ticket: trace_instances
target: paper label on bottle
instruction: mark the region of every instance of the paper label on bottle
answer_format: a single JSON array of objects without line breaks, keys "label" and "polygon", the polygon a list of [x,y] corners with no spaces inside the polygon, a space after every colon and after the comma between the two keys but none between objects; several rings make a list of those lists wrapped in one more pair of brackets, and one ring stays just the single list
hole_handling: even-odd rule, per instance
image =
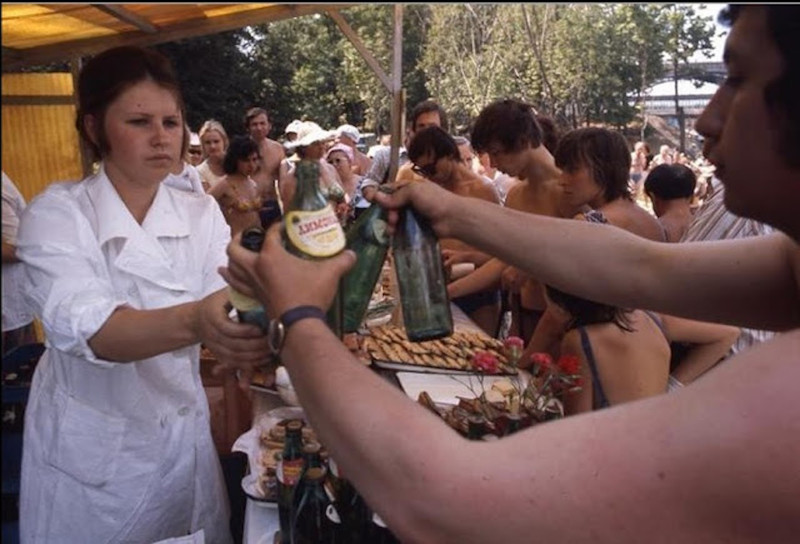
[{"label": "paper label on bottle", "polygon": [[338,513],[333,504],[329,504],[326,509],[326,517],[334,523],[339,524],[341,523],[341,519]]},{"label": "paper label on bottle", "polygon": [[324,258],[335,255],[344,249],[346,245],[346,240],[344,232],[332,207],[328,204],[325,208],[313,211],[299,210],[288,212],[284,223],[287,235],[291,243],[302,252],[313,257]]},{"label": "paper label on bottle", "polygon": [[261,303],[257,300],[241,293],[229,286],[228,287],[228,295],[231,305],[236,309],[240,311],[251,311],[262,307]]},{"label": "paper label on bottle", "polygon": [[277,467],[276,472],[277,477],[281,484],[288,486],[295,485],[298,481],[303,465],[303,460],[302,458],[295,460],[285,460],[280,462]]}]

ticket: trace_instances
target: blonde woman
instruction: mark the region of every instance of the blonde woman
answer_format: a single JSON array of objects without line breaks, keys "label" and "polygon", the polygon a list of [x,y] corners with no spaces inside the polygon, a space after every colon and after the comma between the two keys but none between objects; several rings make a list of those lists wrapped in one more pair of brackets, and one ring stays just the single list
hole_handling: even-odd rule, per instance
[{"label": "blonde woman", "polygon": [[204,188],[207,192],[225,177],[225,173],[223,164],[229,143],[228,136],[222,124],[215,120],[210,119],[203,124],[199,131],[199,135],[202,148],[205,159],[197,168],[199,174]]}]

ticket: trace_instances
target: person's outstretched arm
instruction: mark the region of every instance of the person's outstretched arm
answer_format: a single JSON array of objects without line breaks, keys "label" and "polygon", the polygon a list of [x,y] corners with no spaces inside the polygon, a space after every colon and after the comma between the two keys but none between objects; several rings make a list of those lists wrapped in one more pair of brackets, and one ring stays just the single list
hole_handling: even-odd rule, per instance
[{"label": "person's outstretched arm", "polygon": [[[800,309],[797,277],[800,273],[800,255],[796,244],[783,234],[759,238],[677,244],[669,244],[649,241],[618,228],[565,219],[557,219],[503,208],[475,199],[459,197],[433,184],[407,184],[393,193],[376,195],[376,200],[391,209],[411,204],[430,221],[439,236],[459,239],[529,273],[539,281],[576,295],[621,307],[636,307],[694,319],[774,330],[784,330],[800,325]],[[396,219],[396,213],[390,213],[390,227]]]},{"label": "person's outstretched arm", "polygon": [[[320,319],[302,319],[289,328],[281,355],[309,420],[333,458],[403,542],[528,542],[532,537],[547,542],[643,542],[655,536],[664,541],[777,541],[794,539],[800,526],[795,507],[800,474],[796,468],[800,417],[795,384],[800,377],[800,366],[794,364],[800,351],[800,332],[788,333],[743,355],[689,389],[543,424],[494,442],[468,442],[435,416],[358,362]],[[273,317],[299,305],[329,306],[339,278],[354,261],[351,251],[322,262],[304,261],[284,251],[277,228],[272,228],[260,254],[249,253],[234,242],[229,246],[230,264],[223,274],[236,289],[259,297]]]}]

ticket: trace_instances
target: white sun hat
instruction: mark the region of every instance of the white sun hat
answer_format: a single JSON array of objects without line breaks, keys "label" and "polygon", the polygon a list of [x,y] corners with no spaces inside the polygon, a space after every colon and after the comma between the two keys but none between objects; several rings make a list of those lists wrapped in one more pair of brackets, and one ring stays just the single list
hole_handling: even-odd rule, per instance
[{"label": "white sun hat", "polygon": [[300,127],[297,127],[297,139],[291,142],[287,143],[287,147],[292,147],[290,148],[307,146],[317,142],[329,140],[334,137],[334,132],[332,131],[322,129],[318,124],[312,121],[301,122]]}]

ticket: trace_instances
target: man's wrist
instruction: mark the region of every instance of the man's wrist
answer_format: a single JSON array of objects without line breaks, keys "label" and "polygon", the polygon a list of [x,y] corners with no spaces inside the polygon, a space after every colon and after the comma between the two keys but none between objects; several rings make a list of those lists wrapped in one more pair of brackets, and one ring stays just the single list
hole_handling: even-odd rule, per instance
[{"label": "man's wrist", "polygon": [[327,320],[326,313],[318,307],[309,305],[302,305],[290,309],[283,312],[279,318],[270,320],[267,335],[270,348],[274,354],[279,354],[285,341],[285,337],[290,327],[301,320],[308,319],[319,319],[326,323]]}]

